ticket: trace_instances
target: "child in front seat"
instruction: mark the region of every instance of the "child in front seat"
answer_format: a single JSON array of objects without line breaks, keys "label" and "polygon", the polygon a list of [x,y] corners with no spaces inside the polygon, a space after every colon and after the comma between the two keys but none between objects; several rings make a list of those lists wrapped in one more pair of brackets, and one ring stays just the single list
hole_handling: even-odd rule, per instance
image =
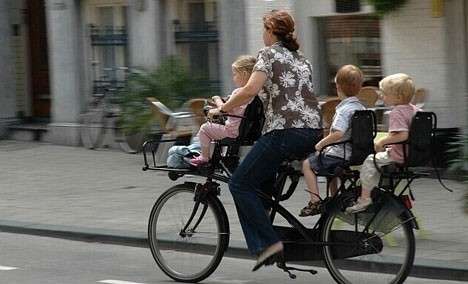
[{"label": "child in front seat", "polygon": [[[201,146],[201,155],[190,160],[190,164],[194,166],[200,166],[208,163],[210,158],[210,143],[214,140],[220,140],[224,138],[236,138],[239,134],[239,127],[241,122],[241,118],[228,116],[225,125],[214,123],[209,121],[203,124],[200,129],[198,134]],[[242,55],[237,58],[232,65],[233,81],[237,88],[232,93],[229,99],[236,96],[238,89],[246,85],[251,75],[254,66],[256,62],[256,58],[248,55]],[[247,106],[250,102],[249,100],[247,103],[233,109],[229,114],[239,116],[243,115]],[[219,96],[213,96],[213,100],[219,109],[224,103]]]}]

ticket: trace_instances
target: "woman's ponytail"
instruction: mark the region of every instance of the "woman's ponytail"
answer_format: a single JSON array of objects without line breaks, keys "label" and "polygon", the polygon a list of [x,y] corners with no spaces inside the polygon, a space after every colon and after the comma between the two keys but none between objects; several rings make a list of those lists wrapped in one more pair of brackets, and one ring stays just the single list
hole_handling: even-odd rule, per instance
[{"label": "woman's ponytail", "polygon": [[279,35],[277,35],[280,40],[287,49],[291,51],[297,51],[299,48],[299,43],[298,43],[296,38],[293,34],[292,32],[283,36]]}]

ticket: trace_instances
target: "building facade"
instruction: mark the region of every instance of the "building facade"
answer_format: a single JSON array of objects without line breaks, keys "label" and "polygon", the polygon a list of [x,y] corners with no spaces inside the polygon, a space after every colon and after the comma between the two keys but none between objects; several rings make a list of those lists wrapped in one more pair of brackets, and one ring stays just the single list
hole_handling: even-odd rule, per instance
[{"label": "building facade", "polygon": [[202,75],[204,84],[210,84],[214,93],[229,94],[233,87],[230,65],[239,54],[255,54],[262,46],[262,16],[267,10],[284,9],[291,11],[297,23],[296,31],[303,51],[313,64],[316,93],[323,98],[334,95],[333,77],[338,67],[344,64],[355,64],[363,68],[368,84],[374,84],[385,75],[403,71],[413,76],[418,87],[427,89],[429,96],[424,108],[437,112],[441,127],[467,127],[467,90],[468,4],[461,0],[409,0],[400,10],[378,18],[366,1],[350,1],[360,4],[340,11],[336,0],[200,0],[5,0],[0,2],[0,134],[4,137],[8,125],[31,120],[47,123],[47,134],[44,140],[59,144],[79,145],[79,114],[86,110],[87,100],[96,89],[96,81],[103,79],[121,79],[125,72],[125,67],[149,69],[156,67],[166,56],[175,55],[183,59],[194,74]]},{"label": "building facade", "polygon": [[[371,7],[364,1],[350,1],[360,3],[356,10],[345,13],[337,12],[336,0],[316,0],[312,6],[308,0],[297,0],[294,6],[295,16],[297,21],[299,36],[305,55],[312,59],[315,70],[315,84],[318,95],[325,96],[330,94],[330,77],[338,65],[350,63],[363,67],[366,79],[370,80],[395,73],[406,73],[413,77],[417,88],[424,88],[429,93],[424,108],[437,113],[439,127],[458,127],[466,129],[467,125],[468,99],[467,81],[468,19],[468,2],[461,0],[409,0],[399,9],[380,18],[376,18]],[[342,31],[335,35],[336,31]]]}]

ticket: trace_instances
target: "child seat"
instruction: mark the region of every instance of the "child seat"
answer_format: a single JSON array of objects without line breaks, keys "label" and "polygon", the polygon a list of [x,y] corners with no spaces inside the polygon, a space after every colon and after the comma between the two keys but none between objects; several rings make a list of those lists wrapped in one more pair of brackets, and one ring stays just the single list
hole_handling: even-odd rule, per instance
[{"label": "child seat", "polygon": [[221,145],[227,145],[238,144],[238,146],[248,146],[253,144],[261,135],[262,130],[265,119],[263,109],[263,104],[259,97],[255,96],[253,100],[250,102],[245,111],[239,127],[239,133],[238,137],[234,138],[227,138],[220,140]]},{"label": "child seat", "polygon": [[[339,175],[344,168],[348,168],[351,166],[361,165],[367,157],[370,154],[374,153],[374,139],[377,133],[377,125],[375,113],[370,110],[356,110],[351,119],[351,138],[348,140],[330,144],[328,145],[320,151],[319,162],[324,153],[324,149],[331,146],[341,145],[344,150],[344,157],[341,158],[344,160],[344,167],[336,169],[334,174],[329,176]],[[352,152],[349,161],[345,161],[346,153],[346,145],[350,143]]]},{"label": "child seat", "polygon": [[433,151],[434,135],[437,123],[437,118],[434,112],[418,112],[413,116],[407,140],[391,144],[394,145],[403,145],[403,163],[395,165],[394,164],[381,167],[375,166],[382,173],[379,185],[381,187],[392,189],[403,179],[408,179],[407,187],[414,179],[427,174],[422,172],[416,173],[410,170],[410,168],[427,167],[431,165],[434,155]]},{"label": "child seat", "polygon": [[[212,161],[216,159],[221,159],[221,161],[232,173],[238,165],[240,159],[239,154],[240,147],[253,145],[256,140],[261,136],[263,126],[265,119],[263,109],[263,104],[259,97],[256,95],[246,108],[243,117],[239,126],[239,135],[235,138],[227,138],[217,141],[217,145],[213,154]],[[221,157],[221,146],[227,146],[226,156]]]}]

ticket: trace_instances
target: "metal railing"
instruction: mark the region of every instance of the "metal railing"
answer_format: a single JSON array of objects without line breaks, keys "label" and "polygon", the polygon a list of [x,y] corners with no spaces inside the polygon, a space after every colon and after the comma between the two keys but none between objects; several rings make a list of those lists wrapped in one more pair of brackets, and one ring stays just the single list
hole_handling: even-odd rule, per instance
[{"label": "metal railing", "polygon": [[217,26],[217,22],[202,22],[186,23],[174,22],[175,38],[177,43],[186,42],[217,42],[219,39],[219,35]]},{"label": "metal railing", "polygon": [[91,45],[96,46],[123,46],[127,45],[128,40],[128,36],[127,32],[126,27],[107,26],[103,27],[99,27],[94,25],[90,25],[90,31]]}]

